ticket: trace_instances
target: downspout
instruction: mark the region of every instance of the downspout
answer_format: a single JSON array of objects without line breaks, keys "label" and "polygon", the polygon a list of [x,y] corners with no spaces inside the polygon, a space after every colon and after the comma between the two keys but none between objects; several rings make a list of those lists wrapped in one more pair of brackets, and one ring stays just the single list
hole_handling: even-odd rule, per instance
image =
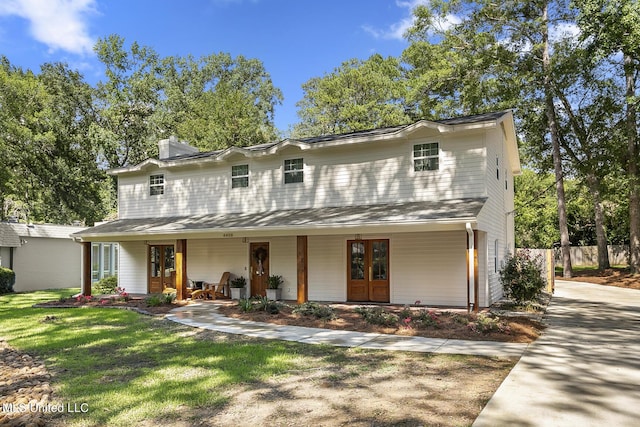
[{"label": "downspout", "polygon": [[472,228],[471,223],[467,222],[466,224],[466,228],[468,239],[468,254],[467,258],[468,284],[468,310],[469,312],[475,309],[474,305],[475,297],[475,265],[474,261],[475,257],[474,236],[474,232]]}]

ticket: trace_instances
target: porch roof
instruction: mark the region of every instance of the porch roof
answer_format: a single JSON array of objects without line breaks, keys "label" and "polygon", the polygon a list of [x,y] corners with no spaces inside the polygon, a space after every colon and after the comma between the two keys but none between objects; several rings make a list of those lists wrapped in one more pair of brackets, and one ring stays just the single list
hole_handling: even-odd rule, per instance
[{"label": "porch roof", "polygon": [[118,219],[76,233],[72,236],[82,241],[132,240],[149,239],[239,237],[262,236],[268,235],[335,234],[346,232],[366,233],[371,232],[414,231],[458,228],[463,229],[466,222],[474,222],[487,199],[485,197],[421,202],[391,203],[361,206],[348,206],[298,209],[245,213],[213,214],[194,216],[181,216],[154,218]]}]

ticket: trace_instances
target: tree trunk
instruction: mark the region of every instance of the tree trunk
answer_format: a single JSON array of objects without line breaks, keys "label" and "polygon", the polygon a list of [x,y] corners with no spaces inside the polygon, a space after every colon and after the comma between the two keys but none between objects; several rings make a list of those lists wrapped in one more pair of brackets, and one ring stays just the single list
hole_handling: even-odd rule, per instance
[{"label": "tree trunk", "polygon": [[562,160],[560,150],[560,144],[554,102],[552,82],[549,53],[548,28],[548,5],[544,5],[543,16],[544,27],[542,28],[543,42],[543,58],[542,58],[544,77],[545,105],[545,111],[547,118],[552,146],[552,152],[554,169],[556,180],[556,187],[558,207],[559,226],[563,271],[563,278],[570,278],[573,276],[570,252],[570,243],[567,223],[566,202],[563,178]]},{"label": "tree trunk", "polygon": [[593,197],[594,205],[594,214],[598,256],[598,268],[602,270],[610,268],[610,265],[608,253],[608,242],[604,225],[604,216],[599,182],[594,174],[588,174],[586,178],[588,186]]},{"label": "tree trunk", "polygon": [[637,109],[635,105],[635,63],[630,55],[624,54],[624,67],[626,83],[626,123],[627,147],[627,170],[629,190],[629,213],[630,239],[629,244],[630,248],[629,259],[630,270],[634,274],[640,274],[640,178],[638,175],[638,159],[636,119],[637,113]]}]

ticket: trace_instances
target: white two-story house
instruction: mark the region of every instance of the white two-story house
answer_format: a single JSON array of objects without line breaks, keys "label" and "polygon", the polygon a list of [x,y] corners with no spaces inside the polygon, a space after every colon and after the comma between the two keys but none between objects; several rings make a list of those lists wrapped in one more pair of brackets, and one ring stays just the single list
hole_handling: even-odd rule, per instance
[{"label": "white two-story house", "polygon": [[514,248],[514,176],[521,172],[512,112],[507,111],[436,121],[420,121],[409,125],[314,138],[290,139],[274,143],[202,153],[175,138],[159,141],[160,158],[147,160],[137,165],[109,171],[118,178],[119,219],[76,233],[87,248],[92,242],[119,242],[119,285],[134,293],[158,293],[168,284],[177,288],[178,298],[186,296],[187,280],[216,282],[224,272],[246,277],[250,295],[263,294],[268,274],[283,276],[283,298],[300,301],[419,303],[431,306],[459,306],[476,308],[490,305],[503,295],[497,274],[503,257]]}]

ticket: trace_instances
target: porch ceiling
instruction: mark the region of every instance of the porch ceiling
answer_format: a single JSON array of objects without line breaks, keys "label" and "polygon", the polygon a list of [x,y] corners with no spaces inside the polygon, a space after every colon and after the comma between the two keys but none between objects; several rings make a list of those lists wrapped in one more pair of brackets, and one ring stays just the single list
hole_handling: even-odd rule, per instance
[{"label": "porch ceiling", "polygon": [[246,213],[216,214],[155,218],[119,219],[93,227],[72,235],[81,241],[136,240],[143,238],[207,238],[242,237],[276,235],[307,235],[382,232],[421,231],[455,229],[464,229],[465,222],[474,222],[487,199],[483,198],[468,198],[426,202],[415,202],[371,205],[315,208]]}]

